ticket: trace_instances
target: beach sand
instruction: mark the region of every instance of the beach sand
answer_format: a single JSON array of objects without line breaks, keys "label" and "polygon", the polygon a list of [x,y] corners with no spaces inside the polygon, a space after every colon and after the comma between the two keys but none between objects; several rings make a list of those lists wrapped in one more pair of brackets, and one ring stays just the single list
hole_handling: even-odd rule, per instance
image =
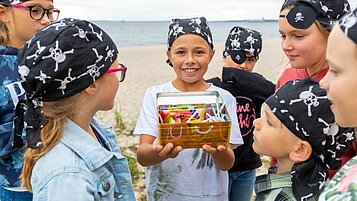
[{"label": "beach sand", "polygon": [[[117,100],[121,108],[122,113],[134,117],[138,117],[144,94],[147,89],[152,86],[170,81],[175,78],[175,74],[171,67],[166,62],[166,45],[157,45],[155,46],[127,47],[121,48],[119,46],[119,61],[127,66],[128,69],[125,80],[120,86],[118,93]],[[264,40],[262,52],[254,70],[256,72],[260,73],[268,79],[275,83],[287,63],[283,53],[280,47],[280,38]],[[219,75],[223,66],[222,55],[222,51],[224,47],[224,42],[215,44],[216,53],[205,76],[205,80]]]},{"label": "beach sand", "polygon": [[[135,161],[137,148],[139,141],[139,137],[131,134],[135,126],[140,110],[144,94],[147,89],[152,86],[170,81],[175,78],[175,74],[173,70],[166,62],[166,45],[157,45],[153,46],[127,47],[119,48],[119,62],[125,64],[128,68],[125,81],[121,83],[118,91],[115,108],[111,111],[101,112],[98,115],[100,119],[116,128],[121,127],[117,124],[125,125],[124,132],[122,128],[117,129],[119,146],[122,147],[125,153],[131,155]],[[280,38],[263,40],[263,48],[258,61],[255,67],[254,71],[259,73],[268,79],[275,83],[280,75],[283,69],[287,66],[288,62],[280,47]],[[224,46],[224,42],[215,44],[216,53],[205,76],[205,80],[214,77],[219,76],[223,65],[222,57],[222,53]],[[143,168],[137,164],[140,173],[133,178],[136,182],[135,188],[137,200],[145,200],[145,182],[143,172]],[[257,174],[259,175],[267,172],[267,165],[263,166],[258,169]],[[267,157],[262,157],[263,163],[268,164],[269,158]]]}]

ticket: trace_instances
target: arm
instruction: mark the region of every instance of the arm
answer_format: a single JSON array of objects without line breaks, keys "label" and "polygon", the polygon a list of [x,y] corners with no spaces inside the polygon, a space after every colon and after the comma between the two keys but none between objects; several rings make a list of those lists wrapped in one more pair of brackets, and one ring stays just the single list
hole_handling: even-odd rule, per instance
[{"label": "arm", "polygon": [[164,147],[159,144],[158,143],[157,139],[153,136],[145,134],[141,134],[140,138],[139,147],[137,153],[137,159],[139,163],[143,166],[149,166],[157,164],[169,158],[175,158],[179,153],[182,149],[182,147],[181,146],[173,147],[175,146],[171,143],[166,144]]},{"label": "arm", "polygon": [[274,84],[270,81],[266,79],[261,75],[257,73],[253,73],[247,72],[243,70],[235,68],[230,68],[224,67],[222,73],[222,80],[224,83],[228,83],[232,84],[238,88],[243,89],[250,92],[252,96],[264,100],[274,93],[275,89],[275,84]]}]

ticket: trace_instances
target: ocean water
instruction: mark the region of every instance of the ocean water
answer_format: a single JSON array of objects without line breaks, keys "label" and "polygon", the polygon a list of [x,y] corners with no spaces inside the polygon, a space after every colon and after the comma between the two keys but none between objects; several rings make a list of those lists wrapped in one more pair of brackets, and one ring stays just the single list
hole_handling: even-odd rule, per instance
[{"label": "ocean water", "polygon": [[[109,34],[113,39],[119,47],[138,46],[142,46],[163,44],[167,44],[167,37],[168,27],[170,23],[169,21],[145,21],[141,22],[135,21],[92,21],[99,26]],[[279,37],[278,28],[278,21],[210,21],[209,25],[212,32],[214,42],[224,42],[230,30],[234,26],[240,26],[249,28],[254,29],[258,31],[262,34],[263,38],[274,38]]]}]

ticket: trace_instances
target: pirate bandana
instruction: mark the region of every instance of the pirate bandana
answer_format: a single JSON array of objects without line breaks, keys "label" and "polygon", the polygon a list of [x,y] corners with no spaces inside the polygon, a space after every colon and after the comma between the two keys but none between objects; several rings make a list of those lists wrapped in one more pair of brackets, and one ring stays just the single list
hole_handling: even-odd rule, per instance
[{"label": "pirate bandana", "polygon": [[22,3],[30,0],[0,0],[0,4],[3,5],[10,5]]},{"label": "pirate bandana", "polygon": [[328,31],[330,31],[335,21],[341,18],[350,8],[349,4],[347,0],[286,0],[281,9],[281,11],[290,6],[292,6],[292,8],[287,15],[280,15],[280,17],[286,17],[286,18],[290,25],[298,29],[306,29],[310,27],[316,20]]},{"label": "pirate bandana", "polygon": [[[206,20],[204,17],[198,17],[194,18],[178,19],[173,19],[170,25],[169,24],[168,39],[168,50],[170,50],[172,46],[172,45],[177,38],[185,34],[195,34],[203,38],[209,45],[212,49],[214,48],[213,43],[212,35],[210,29]],[[170,66],[172,66],[171,62],[168,59],[167,62]]]},{"label": "pirate bandana", "polygon": [[349,38],[355,43],[357,43],[357,8],[355,8],[348,13],[339,21],[339,25],[341,29],[344,33]]},{"label": "pirate bandana", "polygon": [[261,34],[258,32],[254,30],[237,26],[232,28],[228,36],[225,44],[225,48],[223,52],[223,56],[227,56],[230,55],[232,59],[235,63],[240,64],[244,63],[248,55],[257,59],[258,59],[258,56],[261,51],[262,47],[262,43]]},{"label": "pirate bandana", "polygon": [[330,102],[327,98],[325,90],[320,87],[317,81],[311,78],[305,78],[307,79],[291,81],[282,87],[266,100],[267,104],[280,121],[295,135],[301,139],[308,142],[312,148],[312,154],[308,160],[304,162],[294,164],[291,172],[292,178],[292,186],[295,197],[302,200],[306,200],[310,197],[317,196],[322,189],[324,183],[328,177],[327,173],[327,169],[336,169],[340,167],[341,163],[339,159],[349,148],[354,139],[354,130],[349,128],[341,128],[335,123],[334,116],[330,108]]},{"label": "pirate bandana", "polygon": [[116,59],[118,52],[116,45],[109,36],[100,28],[91,22],[80,20],[67,18],[50,25],[39,32],[25,44],[23,48],[19,51],[19,73],[22,80],[22,85],[27,93],[27,100],[26,104],[27,108],[24,118],[26,127],[27,141],[29,147],[35,148],[41,145],[40,140],[40,131],[46,122],[45,118],[41,111],[42,101],[48,102],[71,96],[85,89],[102,76]]}]

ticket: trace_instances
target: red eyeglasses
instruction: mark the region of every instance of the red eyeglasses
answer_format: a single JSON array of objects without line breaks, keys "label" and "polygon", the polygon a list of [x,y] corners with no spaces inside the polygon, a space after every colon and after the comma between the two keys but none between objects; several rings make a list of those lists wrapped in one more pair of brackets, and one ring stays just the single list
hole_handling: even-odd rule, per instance
[{"label": "red eyeglasses", "polygon": [[125,78],[127,67],[123,64],[119,63],[118,67],[116,68],[110,68],[105,72],[109,74],[112,73],[114,73],[119,72],[120,74],[118,80],[119,78],[119,82],[123,82]]}]

